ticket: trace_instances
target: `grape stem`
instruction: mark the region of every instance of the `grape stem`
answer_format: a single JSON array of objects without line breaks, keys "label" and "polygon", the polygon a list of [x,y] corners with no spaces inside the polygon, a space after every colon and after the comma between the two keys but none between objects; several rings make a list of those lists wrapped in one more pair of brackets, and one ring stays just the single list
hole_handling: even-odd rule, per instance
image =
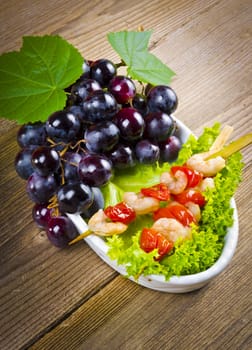
[{"label": "grape stem", "polygon": [[124,67],[127,65],[125,63],[122,59],[120,62],[115,64],[117,68]]},{"label": "grape stem", "polygon": [[227,158],[236,152],[247,146],[252,143],[252,133],[250,133],[245,135],[230,143],[229,145],[225,146],[220,150],[211,154],[211,155],[206,158],[206,160],[218,157],[219,156],[224,157],[222,158]]},{"label": "grape stem", "polygon": [[55,194],[54,196],[52,196],[47,207],[48,209],[52,209],[54,210],[53,212],[53,216],[58,216],[59,214],[59,210],[58,206],[57,197]]}]

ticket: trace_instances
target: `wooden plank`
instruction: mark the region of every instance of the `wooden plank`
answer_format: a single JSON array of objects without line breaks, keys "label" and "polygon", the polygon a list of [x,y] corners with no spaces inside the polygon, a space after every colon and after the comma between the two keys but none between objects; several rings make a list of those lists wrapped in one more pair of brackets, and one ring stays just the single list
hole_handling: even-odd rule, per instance
[{"label": "wooden plank", "polygon": [[[251,284],[248,278],[246,266],[241,265],[237,254],[230,268],[209,285],[198,291],[180,295],[161,293],[146,289],[120,277],[115,279],[101,291],[91,298],[66,320],[35,344],[30,349],[94,349],[120,349],[124,350],[137,349],[217,349],[224,348],[236,349],[240,348],[249,349],[249,327],[251,316],[249,299]],[[236,296],[240,294],[244,295],[242,299]],[[240,254],[245,246],[240,246]]]}]

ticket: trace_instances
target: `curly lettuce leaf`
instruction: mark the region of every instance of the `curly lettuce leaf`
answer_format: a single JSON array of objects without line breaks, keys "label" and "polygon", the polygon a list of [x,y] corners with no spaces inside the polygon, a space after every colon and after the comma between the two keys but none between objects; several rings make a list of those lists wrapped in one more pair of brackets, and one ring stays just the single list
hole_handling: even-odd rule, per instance
[{"label": "curly lettuce leaf", "polygon": [[208,151],[210,147],[213,143],[218,135],[219,135],[221,127],[220,123],[216,123],[211,127],[206,127],[203,132],[199,137],[197,140],[197,142],[193,148],[193,153],[199,153],[203,152]]},{"label": "curly lettuce leaf", "polygon": [[122,239],[115,235],[108,239],[108,244],[110,247],[109,254],[109,258],[117,260],[118,265],[125,265],[127,272],[127,277],[133,276],[136,280],[141,274],[148,275],[153,273],[154,270],[156,274],[157,272],[161,274],[163,271],[163,266],[153,259],[157,254],[157,249],[147,254],[139,246],[139,242],[141,231],[140,229],[132,238],[131,245],[127,246],[126,247]]}]

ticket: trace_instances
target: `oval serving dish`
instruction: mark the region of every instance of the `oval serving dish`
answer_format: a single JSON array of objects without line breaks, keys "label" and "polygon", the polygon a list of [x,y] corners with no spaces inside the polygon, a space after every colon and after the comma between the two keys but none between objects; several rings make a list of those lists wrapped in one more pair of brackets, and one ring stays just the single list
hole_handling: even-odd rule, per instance
[{"label": "oval serving dish", "polygon": [[[182,276],[172,276],[167,282],[163,275],[156,275],[140,276],[137,281],[133,277],[129,277],[129,279],[145,287],[158,291],[172,293],[184,293],[199,289],[205,285],[222,272],[223,272],[230,262],[234,254],[237,245],[239,232],[238,215],[234,198],[233,197],[230,204],[233,209],[233,226],[227,229],[224,246],[221,254],[217,261],[209,268],[202,272],[194,274]],[[116,261],[109,258],[107,254],[108,248],[105,241],[100,237],[92,234],[85,238],[84,239],[85,241],[96,254],[106,263],[119,273],[125,276],[126,274],[126,268],[122,265],[118,265]],[[87,224],[81,216],[77,214],[68,214],[69,217],[75,225],[80,233],[85,232],[88,228]],[[175,120],[178,126],[179,136],[183,143],[187,140],[188,136],[192,133],[185,125],[174,117]]]}]

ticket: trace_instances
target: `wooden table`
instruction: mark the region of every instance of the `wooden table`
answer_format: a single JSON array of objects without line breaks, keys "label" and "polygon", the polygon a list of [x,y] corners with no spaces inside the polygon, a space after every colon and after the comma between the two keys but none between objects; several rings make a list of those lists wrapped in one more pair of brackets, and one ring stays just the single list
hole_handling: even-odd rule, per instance
[{"label": "wooden table", "polygon": [[[240,228],[238,248],[232,261],[226,271],[201,290],[185,294],[171,294],[152,291],[123,278],[96,256],[86,244],[81,242],[68,249],[57,249],[49,243],[44,232],[37,228],[31,217],[32,204],[25,193],[25,182],[18,178],[14,169],[13,162],[18,149],[16,142],[17,124],[1,119],[0,124],[0,196],[1,200],[0,261],[0,346],[1,350],[22,349],[128,349],[251,349],[251,224],[252,213],[251,206],[252,168],[251,146],[243,150],[245,165],[243,175],[243,180],[235,197],[238,208]],[[176,116],[199,135],[205,126],[212,126],[215,121],[234,126],[233,139],[252,131],[251,69],[252,65],[251,35],[252,7],[250,0],[190,0],[167,0],[89,1],[9,0],[1,3],[0,23],[1,29],[1,52],[20,49],[22,35],[59,34],[75,45],[86,58],[93,59],[104,57],[117,61],[117,56],[111,49],[106,39],[106,33],[125,29],[132,30],[141,25],[146,29],[153,29],[150,50],[173,69],[177,74],[172,84],[179,97],[179,105]]]}]

